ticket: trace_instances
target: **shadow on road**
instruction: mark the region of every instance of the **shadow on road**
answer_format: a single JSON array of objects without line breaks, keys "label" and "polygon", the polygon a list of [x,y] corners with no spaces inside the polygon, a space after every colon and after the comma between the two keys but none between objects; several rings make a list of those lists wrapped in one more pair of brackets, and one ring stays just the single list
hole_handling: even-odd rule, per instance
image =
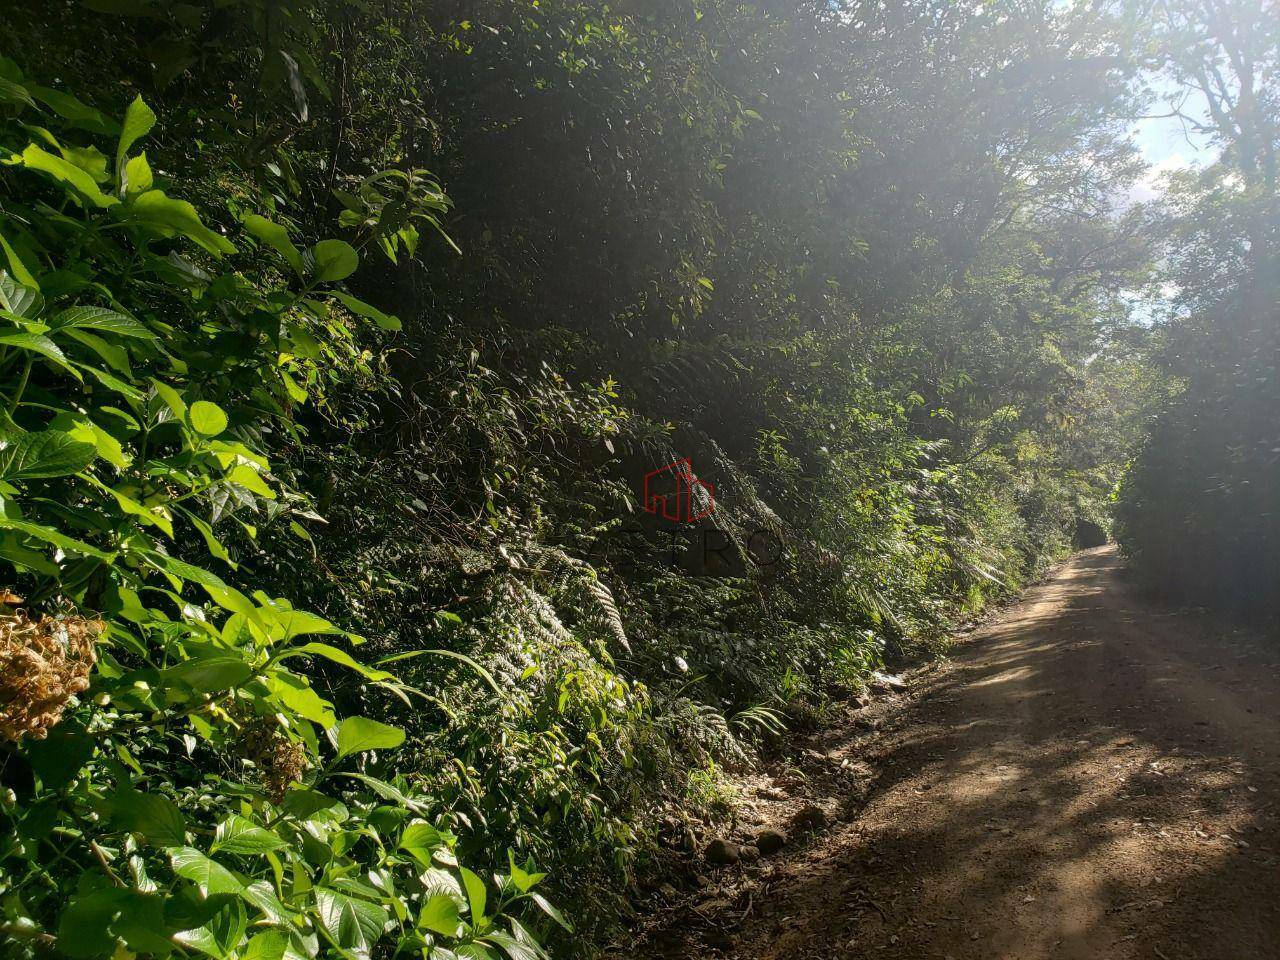
[{"label": "shadow on road", "polygon": [[[1268,639],[1224,626],[1202,616],[1148,606],[1125,590],[1114,553],[1106,548],[1082,554],[963,644],[945,670],[931,672],[878,748],[880,777],[864,813],[773,872],[746,910],[715,917],[716,941],[726,955],[741,958],[813,957],[981,960],[1160,958],[1167,960],[1271,960],[1280,955],[1277,795],[1280,652]],[[712,952],[697,936],[682,931],[658,955],[704,957]]]}]

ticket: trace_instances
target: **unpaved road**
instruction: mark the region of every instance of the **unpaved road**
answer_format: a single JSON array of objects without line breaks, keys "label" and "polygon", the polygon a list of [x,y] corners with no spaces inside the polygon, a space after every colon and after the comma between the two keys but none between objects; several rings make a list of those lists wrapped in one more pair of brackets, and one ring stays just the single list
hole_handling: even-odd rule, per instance
[{"label": "unpaved road", "polygon": [[770,960],[809,958],[936,960],[1248,960],[1280,957],[1280,638],[1234,629],[1206,616],[1145,604],[1126,588],[1115,553],[1106,548],[1079,555],[957,647],[948,665],[919,673],[913,690],[879,732],[856,747],[871,754],[879,775],[863,810],[749,875],[727,867],[713,882],[732,892],[651,941],[644,956]]}]

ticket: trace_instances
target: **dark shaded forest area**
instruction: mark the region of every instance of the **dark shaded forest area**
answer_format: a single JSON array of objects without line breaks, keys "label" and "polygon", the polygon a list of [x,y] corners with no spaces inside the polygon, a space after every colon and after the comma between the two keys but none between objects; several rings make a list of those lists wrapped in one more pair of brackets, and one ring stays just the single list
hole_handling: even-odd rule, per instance
[{"label": "dark shaded forest area", "polygon": [[[1276,162],[1280,20],[1272,3],[1051,2],[571,0],[34,0],[7,9],[0,30],[0,926],[4,956],[287,958],[588,956],[627,920],[633,893],[696,841],[698,823],[724,812],[724,773],[757,763],[882,671],[940,652],[954,627],[1116,529],[1140,579],[1237,613],[1274,613],[1278,580]],[[1156,201],[1127,200],[1146,169],[1130,136],[1135,120],[1173,105],[1218,151],[1213,163],[1172,176]],[[647,485],[673,480],[681,491],[658,504]]]}]

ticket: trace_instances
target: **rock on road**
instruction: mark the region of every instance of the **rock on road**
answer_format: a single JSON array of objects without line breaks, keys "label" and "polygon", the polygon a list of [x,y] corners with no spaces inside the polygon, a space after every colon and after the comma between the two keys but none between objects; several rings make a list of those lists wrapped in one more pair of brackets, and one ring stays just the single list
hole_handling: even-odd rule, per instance
[{"label": "rock on road", "polygon": [[1146,604],[1126,587],[1115,551],[1105,548],[1080,554],[959,645],[943,668],[920,673],[917,690],[881,737],[878,782],[864,810],[784,862],[760,892],[720,954],[746,960],[809,958],[936,960],[1255,960],[1280,958],[1280,639],[1232,627],[1205,615]]}]

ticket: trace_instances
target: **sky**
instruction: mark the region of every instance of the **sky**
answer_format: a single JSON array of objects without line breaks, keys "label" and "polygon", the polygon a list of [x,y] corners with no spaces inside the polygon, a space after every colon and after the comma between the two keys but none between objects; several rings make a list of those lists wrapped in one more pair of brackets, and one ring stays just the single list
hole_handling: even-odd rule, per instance
[{"label": "sky", "polygon": [[[1168,99],[1176,94],[1176,89],[1166,78],[1153,78],[1152,87],[1158,98],[1150,107],[1151,118],[1139,120],[1134,126],[1132,135],[1144,158],[1151,168],[1130,193],[1130,202],[1150,201],[1160,194],[1160,178],[1165,173],[1193,166],[1205,166],[1214,159],[1215,151],[1207,139],[1185,128],[1179,118],[1157,116],[1169,112]],[[1188,103],[1189,113],[1193,111]]]}]

